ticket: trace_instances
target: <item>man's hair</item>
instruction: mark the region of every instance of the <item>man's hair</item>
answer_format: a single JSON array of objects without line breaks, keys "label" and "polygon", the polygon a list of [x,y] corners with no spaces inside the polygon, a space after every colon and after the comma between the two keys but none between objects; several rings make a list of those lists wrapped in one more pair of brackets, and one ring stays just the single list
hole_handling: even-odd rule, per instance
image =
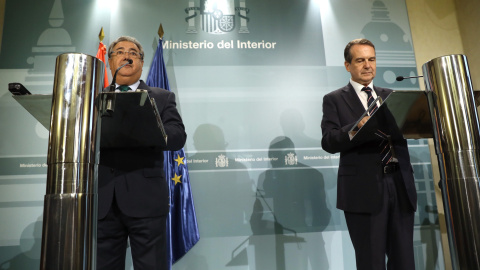
[{"label": "man's hair", "polygon": [[134,43],[138,48],[141,57],[140,58],[142,61],[144,57],[144,51],[142,46],[138,40],[133,37],[127,36],[121,36],[118,38],[110,43],[108,50],[108,58],[111,58],[111,54],[113,51],[113,49],[119,42],[126,41]]},{"label": "man's hair", "polygon": [[352,59],[352,56],[350,51],[352,46],[357,45],[367,45],[373,47],[374,51],[375,49],[375,48],[374,44],[370,41],[366,39],[362,38],[364,39],[355,39],[349,42],[346,46],[344,52],[344,58],[346,62],[351,63]]}]

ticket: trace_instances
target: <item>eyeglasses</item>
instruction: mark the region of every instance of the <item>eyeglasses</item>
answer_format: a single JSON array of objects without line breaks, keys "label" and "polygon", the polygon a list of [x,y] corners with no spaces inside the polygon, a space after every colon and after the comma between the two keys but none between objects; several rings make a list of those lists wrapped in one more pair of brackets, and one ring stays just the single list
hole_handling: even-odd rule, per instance
[{"label": "eyeglasses", "polygon": [[126,55],[128,55],[132,58],[134,58],[134,59],[143,57],[143,54],[139,53],[135,51],[127,51],[127,52],[119,50],[120,51],[114,51],[109,54],[112,56],[117,56],[122,57]]}]

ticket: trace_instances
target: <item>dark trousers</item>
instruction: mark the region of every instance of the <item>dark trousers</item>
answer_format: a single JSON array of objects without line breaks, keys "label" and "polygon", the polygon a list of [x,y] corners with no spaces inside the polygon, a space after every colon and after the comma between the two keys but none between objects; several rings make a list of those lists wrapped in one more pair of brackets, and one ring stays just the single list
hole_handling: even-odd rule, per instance
[{"label": "dark trousers", "polygon": [[357,270],[385,270],[385,255],[388,259],[387,266],[387,270],[415,270],[413,244],[414,212],[409,202],[400,172],[398,171],[394,173],[384,175],[384,195],[383,208],[379,213],[371,214],[364,214],[345,212],[345,216],[350,236],[355,250]]},{"label": "dark trousers", "polygon": [[133,218],[124,215],[118,207],[114,199],[110,210],[105,218],[98,221],[97,236],[97,270],[124,270],[126,257],[127,241],[129,238],[134,268],[135,270],[152,270],[154,269],[165,270],[169,269],[167,260],[166,237],[166,216],[141,218]]}]

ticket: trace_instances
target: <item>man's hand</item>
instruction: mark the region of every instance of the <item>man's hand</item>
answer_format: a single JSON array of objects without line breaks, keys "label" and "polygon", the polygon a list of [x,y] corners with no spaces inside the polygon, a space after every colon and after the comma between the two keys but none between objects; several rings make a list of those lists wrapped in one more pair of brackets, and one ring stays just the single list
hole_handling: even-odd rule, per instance
[{"label": "man's hand", "polygon": [[367,122],[370,117],[371,116],[366,116],[364,117],[363,117],[361,121],[357,124],[357,126],[359,129]]}]

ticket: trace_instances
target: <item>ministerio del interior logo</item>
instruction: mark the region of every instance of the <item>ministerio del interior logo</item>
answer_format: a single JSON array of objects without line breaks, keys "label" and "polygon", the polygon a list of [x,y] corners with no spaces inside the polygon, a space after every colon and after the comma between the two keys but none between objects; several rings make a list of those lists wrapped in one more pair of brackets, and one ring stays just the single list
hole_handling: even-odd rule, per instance
[{"label": "ministerio del interior logo", "polygon": [[185,8],[187,28],[186,33],[195,34],[201,31],[211,34],[219,35],[235,31],[245,34],[249,33],[248,26],[249,19],[248,14],[250,10],[246,6],[245,0],[188,0],[188,8]]}]

